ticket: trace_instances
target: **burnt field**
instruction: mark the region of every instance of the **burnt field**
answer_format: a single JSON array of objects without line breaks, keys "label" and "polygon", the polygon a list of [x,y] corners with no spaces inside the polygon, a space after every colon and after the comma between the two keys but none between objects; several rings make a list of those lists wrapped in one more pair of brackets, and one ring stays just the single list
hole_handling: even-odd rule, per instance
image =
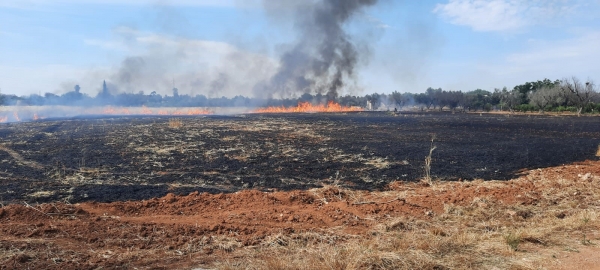
[{"label": "burnt field", "polygon": [[0,126],[0,202],[65,202],[138,200],[164,196],[168,193],[187,194],[194,191],[216,193],[237,191],[242,189],[279,190],[305,189],[334,184],[353,189],[378,190],[393,181],[417,181],[423,177],[423,165],[434,135],[436,149],[433,153],[432,175],[435,179],[450,180],[492,179],[501,180],[514,178],[525,169],[539,168],[595,159],[600,141],[600,120],[595,117],[517,116],[431,113],[415,114],[366,113],[340,114],[295,114],[186,117],[125,117],[47,120],[25,123],[4,124]]}]

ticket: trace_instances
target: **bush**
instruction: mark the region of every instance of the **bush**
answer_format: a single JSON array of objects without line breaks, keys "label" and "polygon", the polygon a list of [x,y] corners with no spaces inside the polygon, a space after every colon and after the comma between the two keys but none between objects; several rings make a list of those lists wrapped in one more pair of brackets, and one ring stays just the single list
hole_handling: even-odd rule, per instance
[{"label": "bush", "polygon": [[591,113],[596,114],[600,112],[600,103],[591,103],[587,105],[583,110],[584,113]]},{"label": "bush", "polygon": [[536,110],[535,106],[528,104],[520,104],[522,105],[518,105],[515,109],[517,111],[525,112],[532,111],[536,111]]},{"label": "bush", "polygon": [[484,111],[488,112],[492,110],[493,106],[491,105],[493,104],[487,103],[484,105]]}]

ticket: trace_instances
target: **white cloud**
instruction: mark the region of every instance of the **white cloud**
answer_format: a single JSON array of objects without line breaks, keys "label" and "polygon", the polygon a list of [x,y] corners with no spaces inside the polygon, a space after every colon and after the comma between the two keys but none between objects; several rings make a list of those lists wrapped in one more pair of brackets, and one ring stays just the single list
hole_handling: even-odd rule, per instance
[{"label": "white cloud", "polygon": [[438,4],[433,12],[440,14],[454,24],[472,27],[475,31],[500,31],[517,29],[527,24],[524,19],[519,15],[524,11],[521,6],[510,1],[498,0],[487,1],[475,0],[452,0],[447,4]]},{"label": "white cloud", "polygon": [[597,46],[600,42],[600,31],[589,31],[576,37],[555,42],[538,41],[532,41],[528,49],[522,52],[512,53],[506,57],[506,64],[507,68],[503,72],[499,70],[498,71],[508,75],[514,75],[522,73],[545,75],[556,79],[574,75],[583,77],[592,76],[598,76],[600,73],[600,51],[598,51]]},{"label": "white cloud", "polygon": [[392,26],[388,24],[377,18],[370,15],[365,14],[361,14],[361,15],[365,20],[373,25],[377,28],[385,29],[390,28],[392,28]]},{"label": "white cloud", "polygon": [[576,10],[581,6],[581,0],[532,0],[528,1],[516,0],[449,0],[448,4],[437,4],[433,12],[439,15],[453,24],[471,27],[474,31],[517,31],[529,26],[547,22],[554,18],[565,17],[575,14]]}]

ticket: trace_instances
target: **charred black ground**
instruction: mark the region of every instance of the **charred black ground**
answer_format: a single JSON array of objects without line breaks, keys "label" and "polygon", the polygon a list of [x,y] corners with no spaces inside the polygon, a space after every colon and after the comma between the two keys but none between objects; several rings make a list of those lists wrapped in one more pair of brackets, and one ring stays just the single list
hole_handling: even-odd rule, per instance
[{"label": "charred black ground", "polygon": [[247,188],[268,189],[305,189],[333,183],[356,189],[379,189],[394,180],[416,181],[423,176],[423,161],[429,150],[433,134],[437,148],[433,155],[432,173],[434,177],[447,180],[470,179],[511,179],[523,169],[553,166],[595,158],[600,140],[600,123],[597,117],[522,116],[434,113],[395,114],[382,112],[376,113],[252,115],[179,118],[180,123],[173,123],[173,117],[130,117],[50,120],[37,122],[4,124],[0,126],[0,201],[7,203],[18,201],[45,202],[64,200],[68,202],[134,200],[163,196],[168,193],[211,192],[229,192]]}]

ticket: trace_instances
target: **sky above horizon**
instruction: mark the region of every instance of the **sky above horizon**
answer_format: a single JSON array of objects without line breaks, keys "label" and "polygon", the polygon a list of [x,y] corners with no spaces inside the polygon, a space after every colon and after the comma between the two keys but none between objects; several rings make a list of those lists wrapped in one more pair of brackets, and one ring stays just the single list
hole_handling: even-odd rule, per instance
[{"label": "sky above horizon", "polygon": [[[105,80],[119,92],[171,94],[173,82],[181,94],[201,94],[213,97],[241,95],[253,96],[253,87],[262,80],[268,79],[278,67],[280,56],[299,39],[294,22],[284,10],[267,10],[261,0],[183,0],[161,1],[131,0],[2,0],[0,4],[0,91],[4,94],[22,95],[52,93],[61,94],[73,90],[74,85],[79,84],[82,92],[95,96]],[[430,87],[466,91],[478,89],[492,90],[547,78],[553,80],[576,76],[583,80],[600,80],[600,0],[437,0],[409,1],[380,0],[376,5],[366,8],[343,26],[361,53],[354,82],[345,87],[341,94],[389,93],[393,91],[419,93]],[[129,74],[123,69],[146,65],[144,74]]]}]

